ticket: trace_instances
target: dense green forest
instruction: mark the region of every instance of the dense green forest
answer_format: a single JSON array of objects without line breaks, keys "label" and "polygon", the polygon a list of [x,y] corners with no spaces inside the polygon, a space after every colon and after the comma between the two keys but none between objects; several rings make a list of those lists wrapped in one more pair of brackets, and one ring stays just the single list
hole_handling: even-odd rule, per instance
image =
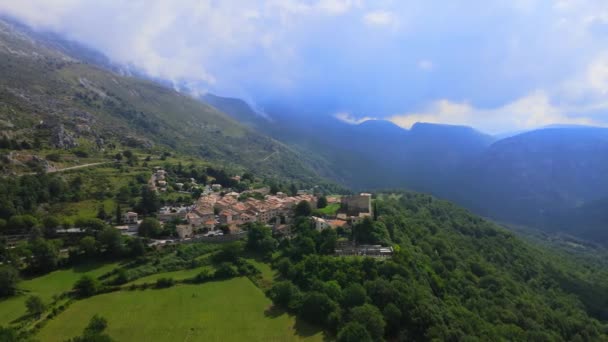
[{"label": "dense green forest", "polygon": [[[375,202],[377,221],[364,221],[350,232],[342,231],[337,235],[358,234],[367,238],[364,242],[391,242],[397,251],[390,261],[356,257],[334,257],[326,246],[330,233],[318,233],[303,219],[295,228],[300,233],[294,240],[280,242],[278,249],[281,255],[273,261],[282,278],[268,292],[275,304],[298,315],[303,319],[319,324],[334,332],[340,341],[375,341],[385,338],[404,340],[468,341],[495,340],[568,341],[608,340],[608,330],[605,322],[608,317],[608,273],[605,269],[589,268],[573,262],[563,262],[550,250],[529,244],[499,227],[447,202],[425,195],[406,193],[396,196],[383,196]],[[273,245],[267,242],[259,245],[258,249],[266,250]],[[269,240],[262,233],[258,240]]]}]

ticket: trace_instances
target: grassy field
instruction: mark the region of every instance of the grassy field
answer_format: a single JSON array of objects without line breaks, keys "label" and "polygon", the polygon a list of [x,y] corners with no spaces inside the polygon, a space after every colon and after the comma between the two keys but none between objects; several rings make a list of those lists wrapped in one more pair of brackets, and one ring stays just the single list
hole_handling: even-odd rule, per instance
[{"label": "grassy field", "polygon": [[42,328],[36,338],[42,341],[62,341],[80,334],[93,314],[99,314],[108,320],[108,335],[119,341],[301,341],[321,341],[324,337],[322,332],[296,320],[286,314],[271,309],[271,302],[263,293],[246,278],[236,278],[226,281],[212,282],[201,285],[180,285],[163,290],[124,291],[101,295],[77,302]]},{"label": "grassy field", "polygon": [[110,271],[118,265],[114,263],[108,264],[87,264],[64,270],[59,270],[37,278],[22,281],[18,286],[24,294],[0,301],[0,325],[6,325],[11,323],[23,316],[26,312],[25,301],[29,295],[39,295],[46,304],[52,301],[54,295],[58,295],[71,289],[74,284],[82,275],[87,274],[94,276],[99,276]]},{"label": "grassy field", "polygon": [[333,203],[326,206],[326,207],[321,209],[317,209],[319,212],[325,215],[335,215],[336,213],[340,208],[340,203]]}]

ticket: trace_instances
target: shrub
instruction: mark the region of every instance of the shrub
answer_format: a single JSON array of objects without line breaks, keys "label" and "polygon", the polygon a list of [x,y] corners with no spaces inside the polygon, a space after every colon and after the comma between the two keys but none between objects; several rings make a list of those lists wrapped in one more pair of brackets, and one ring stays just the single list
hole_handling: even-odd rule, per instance
[{"label": "shrub", "polygon": [[5,265],[0,267],[0,297],[10,296],[15,294],[17,289],[17,284],[19,280],[19,275],[17,270],[13,267],[9,265]]},{"label": "shrub", "polygon": [[220,264],[214,274],[215,278],[220,279],[226,279],[234,277],[238,275],[238,273],[236,269],[229,263],[225,262]]},{"label": "shrub", "polygon": [[53,162],[57,162],[61,161],[61,155],[57,153],[51,153],[45,156],[46,159]]},{"label": "shrub", "polygon": [[175,282],[173,278],[159,278],[156,282],[156,288],[167,288],[172,286],[176,283]]},{"label": "shrub", "polygon": [[84,275],[76,282],[74,286],[74,290],[78,296],[83,297],[87,297],[91,296],[95,294],[100,290],[100,286],[98,281],[94,278],[88,275]]}]

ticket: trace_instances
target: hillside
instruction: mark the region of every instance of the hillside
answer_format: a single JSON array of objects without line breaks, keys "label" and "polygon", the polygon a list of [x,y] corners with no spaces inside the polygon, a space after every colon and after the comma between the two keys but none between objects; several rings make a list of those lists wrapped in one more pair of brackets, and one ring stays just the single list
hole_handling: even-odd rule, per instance
[{"label": "hillside", "polygon": [[[425,195],[413,193],[379,194],[375,202],[377,220],[366,220],[353,227],[352,237],[348,232],[317,231],[303,220],[297,225],[298,236],[280,248],[282,258],[275,263],[283,279],[269,291],[274,302],[303,318],[337,332],[338,341],[350,341],[344,336],[357,336],[357,340],[374,341],[382,338],[419,341],[502,340],[533,341],[605,341],[608,298],[605,294],[608,274],[604,267],[563,255],[554,250],[524,241],[509,232],[450,203]],[[370,258],[354,257],[337,258],[324,250],[324,245],[331,237],[341,239],[353,237],[361,243],[395,245],[396,251],[390,260],[376,261]]]},{"label": "hillside", "polygon": [[302,158],[290,148],[242,125],[225,114],[197,100],[151,81],[121,75],[87,61],[75,58],[75,51],[82,51],[73,46],[61,49],[56,47],[63,42],[56,40],[48,41],[6,21],[0,21],[0,72],[3,76],[0,80],[0,96],[3,100],[0,109],[0,128],[3,136],[30,144],[40,143],[49,148],[81,148],[98,151],[119,146],[146,148],[166,148],[184,153],[197,155],[209,160],[243,168],[268,176],[309,182],[319,178],[316,172],[302,162]]},{"label": "hillside", "polygon": [[[526,133],[502,140],[492,145],[463,175],[462,181],[470,190],[458,199],[481,214],[507,221],[523,223],[550,230],[565,230],[573,234],[593,239],[601,234],[590,234],[586,226],[588,219],[595,220],[596,228],[599,217],[592,218],[585,215],[577,215],[575,211],[582,211],[608,195],[608,186],[605,177],[608,166],[608,129],[594,128],[550,128]],[[565,218],[571,227],[563,227]]]}]

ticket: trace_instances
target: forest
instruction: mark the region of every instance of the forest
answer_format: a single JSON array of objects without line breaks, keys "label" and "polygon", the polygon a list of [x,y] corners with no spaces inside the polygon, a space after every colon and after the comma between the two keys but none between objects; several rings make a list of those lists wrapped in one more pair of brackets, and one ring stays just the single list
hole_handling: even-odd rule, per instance
[{"label": "forest", "polygon": [[[557,252],[527,243],[513,234],[450,203],[425,195],[410,193],[398,194],[375,199],[376,220],[366,220],[350,231],[332,232],[328,230],[319,233],[305,220],[299,220],[295,228],[299,233],[295,239],[278,242],[273,263],[281,278],[267,293],[276,305],[307,321],[323,326],[341,341],[377,341],[382,339],[456,341],[518,340],[537,341],[573,341],[608,340],[606,321],[608,314],[608,272],[578,264],[561,263]],[[355,257],[334,257],[331,242],[354,235],[364,236],[367,243],[392,243],[397,253],[389,260]],[[257,233],[257,238],[250,236],[248,247],[269,252],[274,245],[267,235]]]}]

